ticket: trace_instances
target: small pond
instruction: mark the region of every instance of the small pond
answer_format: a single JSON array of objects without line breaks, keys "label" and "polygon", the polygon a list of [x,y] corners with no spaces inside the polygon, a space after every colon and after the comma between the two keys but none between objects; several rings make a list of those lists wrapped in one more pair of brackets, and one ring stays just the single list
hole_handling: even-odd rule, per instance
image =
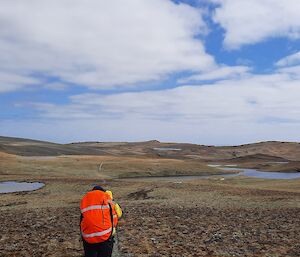
[{"label": "small pond", "polygon": [[36,190],[43,187],[46,184],[39,182],[24,182],[10,181],[6,181],[4,182],[0,182],[0,193],[9,193],[27,191],[31,191]]},{"label": "small pond", "polygon": [[183,149],[178,148],[174,148],[160,147],[156,147],[158,148],[153,148],[153,150],[162,151],[180,151]]}]

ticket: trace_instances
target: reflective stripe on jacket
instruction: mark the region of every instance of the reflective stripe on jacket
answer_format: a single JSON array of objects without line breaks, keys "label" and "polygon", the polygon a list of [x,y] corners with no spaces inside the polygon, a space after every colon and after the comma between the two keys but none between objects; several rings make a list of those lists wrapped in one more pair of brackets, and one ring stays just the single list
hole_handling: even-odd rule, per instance
[{"label": "reflective stripe on jacket", "polygon": [[83,217],[80,225],[81,227],[81,234],[85,241],[92,244],[106,241],[111,235],[113,230],[111,212],[112,208],[109,202],[109,198],[105,192],[98,190],[94,190],[89,192],[85,195],[81,201],[80,208],[82,216]]}]

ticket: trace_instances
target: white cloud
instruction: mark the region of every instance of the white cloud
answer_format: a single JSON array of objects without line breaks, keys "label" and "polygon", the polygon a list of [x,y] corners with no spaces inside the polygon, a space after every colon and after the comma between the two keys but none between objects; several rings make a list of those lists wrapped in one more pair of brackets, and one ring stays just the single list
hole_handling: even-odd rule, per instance
[{"label": "white cloud", "polygon": [[[210,84],[199,86],[184,86],[172,89],[155,91],[122,93],[108,95],[94,94],[84,94],[72,96],[69,104],[53,104],[37,103],[32,106],[40,112],[40,118],[38,122],[32,121],[33,130],[45,125],[45,131],[38,134],[47,138],[50,130],[58,127],[58,138],[63,141],[90,140],[108,140],[112,141],[125,140],[138,140],[157,139],[165,141],[181,141],[211,144],[233,144],[264,140],[300,140],[297,132],[300,127],[300,104],[298,100],[300,93],[300,77],[296,79],[292,71],[281,69],[272,74],[264,75],[247,74],[249,76],[229,79]],[[7,124],[5,123],[1,131],[7,132]]]},{"label": "white cloud", "polygon": [[66,84],[58,82],[54,82],[50,83],[47,83],[42,86],[46,89],[57,91],[62,91],[66,90],[69,86]]},{"label": "white cloud", "polygon": [[187,83],[195,81],[219,80],[227,79],[231,79],[238,78],[242,76],[246,76],[250,71],[250,68],[246,66],[221,66],[209,71],[205,72],[205,73],[193,75],[189,77],[179,80],[180,83]]},{"label": "white cloud", "polygon": [[[252,73],[246,69],[237,69],[241,75],[230,77],[233,70],[225,68],[217,73],[212,77],[216,78],[227,77],[224,79],[203,85],[183,86],[171,89],[151,91],[106,94],[86,93],[71,96],[67,104],[44,103],[22,103],[33,108],[39,113],[38,119],[33,120],[3,121],[0,125],[0,134],[8,135],[13,131],[19,136],[31,137],[33,131],[38,138],[53,140],[50,136],[55,129],[55,139],[62,142],[82,140],[135,141],[139,140],[158,139],[164,141],[182,141],[207,144],[235,144],[253,141],[270,140],[279,140],[300,141],[300,136],[296,133],[300,128],[300,104],[298,100],[300,93],[300,66],[279,68],[270,74],[259,75]],[[18,127],[27,129],[19,130]]]},{"label": "white cloud", "polygon": [[299,20],[300,7],[299,0],[217,0],[211,0],[219,5],[214,14],[214,20],[222,26],[225,30],[225,36],[224,43],[227,48],[232,49],[238,48],[243,45],[256,43],[271,37],[287,37],[293,39],[300,39],[300,18]]},{"label": "white cloud", "polygon": [[62,81],[80,84],[96,89],[117,86],[129,86],[140,82],[161,79],[171,73],[186,70],[204,70],[214,65],[214,59],[206,53],[201,41],[194,36],[206,33],[207,29],[200,10],[184,4],[176,4],[168,0],[91,0],[87,2],[80,0],[30,0],[26,1],[18,0],[2,0],[0,12],[0,68],[12,70],[16,72],[35,73],[40,73],[45,76],[59,77]]},{"label": "white cloud", "polygon": [[278,71],[279,73],[286,74],[291,78],[292,78],[294,82],[299,84],[300,76],[300,65],[296,66],[280,68]]},{"label": "white cloud", "polygon": [[[183,141],[213,144],[231,144],[270,139],[287,140],[300,140],[298,133],[300,126],[300,105],[298,100],[300,92],[300,65],[298,65],[298,54],[286,57],[277,63],[277,69],[272,74],[258,75],[252,73],[248,63],[243,60],[241,66],[219,66],[205,51],[202,41],[194,36],[208,32],[200,11],[184,4],[179,5],[167,0],[91,0],[87,2],[76,0],[27,0],[1,0],[0,18],[0,93],[32,86],[55,90],[64,90],[68,85],[81,84],[93,89],[120,87],[133,87],[145,81],[160,80],[172,73],[186,70],[196,74],[181,81],[185,86],[164,90],[107,94],[88,93],[71,96],[66,104],[43,103],[23,103],[18,105],[36,109],[40,115],[33,120],[0,120],[0,134],[29,137],[35,134],[37,138],[63,141],[90,140],[145,140],[154,138],[166,141]],[[237,48],[246,44],[258,42],[269,37],[282,36],[298,38],[300,23],[298,18],[299,8],[295,1],[289,0],[282,3],[276,0],[209,0],[220,3],[213,18],[226,30],[225,43],[228,48]],[[205,81],[206,85],[189,86],[188,82]],[[55,83],[48,83],[46,77],[54,78]],[[56,138],[51,138],[54,132]],[[209,84],[210,80],[217,81]]]},{"label": "white cloud", "polygon": [[[66,109],[75,110],[79,110],[91,114],[94,118],[99,117],[103,114],[118,114],[124,117],[142,117],[162,119],[166,118],[175,119],[179,121],[189,120],[191,122],[202,122],[202,119],[207,120],[216,120],[224,118],[230,120],[250,120],[254,121],[265,116],[277,116],[296,119],[300,116],[288,116],[291,112],[300,114],[300,105],[297,100],[300,93],[298,82],[291,80],[287,74],[279,74],[277,75],[269,75],[253,76],[246,79],[228,80],[220,82],[214,85],[198,86],[186,86],[168,90],[133,93],[125,93],[105,96],[94,94],[85,94],[72,97],[72,104],[65,109],[61,110],[59,117],[65,117],[65,113]],[[293,110],[296,104],[299,108]],[[55,108],[61,109],[61,105]],[[49,114],[53,114],[50,110]]]},{"label": "white cloud", "polygon": [[26,75],[21,75],[15,74],[11,72],[6,72],[2,71],[1,73],[0,71],[0,93],[4,93],[13,91],[17,90],[29,85],[34,85],[39,83],[40,82],[36,79]]},{"label": "white cloud", "polygon": [[57,120],[21,120],[17,121],[7,120],[0,121],[0,131],[1,135],[24,137],[66,143],[77,141],[142,141],[154,139],[167,142],[187,142],[203,144],[226,144],[231,145],[268,140],[277,140],[300,141],[299,135],[300,123],[278,123],[274,124],[264,123],[238,123],[224,120],[220,120],[214,123],[203,121],[196,124],[184,123],[179,123],[173,120],[164,120],[166,121],[144,119],[144,120],[132,118],[128,119],[120,119],[111,120],[95,119],[82,121],[77,119]]},{"label": "white cloud", "polygon": [[300,51],[296,53],[295,53],[284,58],[283,58],[276,63],[276,66],[282,67],[285,66],[289,66],[297,64],[300,64]]}]

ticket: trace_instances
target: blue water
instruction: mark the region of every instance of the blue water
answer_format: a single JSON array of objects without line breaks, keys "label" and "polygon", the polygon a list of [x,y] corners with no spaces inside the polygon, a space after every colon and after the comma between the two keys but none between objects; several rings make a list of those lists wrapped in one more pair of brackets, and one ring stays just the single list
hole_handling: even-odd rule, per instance
[{"label": "blue water", "polygon": [[213,167],[217,167],[221,170],[230,171],[238,171],[238,173],[231,174],[209,175],[205,175],[189,176],[185,175],[181,176],[175,175],[177,176],[167,176],[163,177],[155,176],[147,177],[129,178],[126,179],[150,180],[153,179],[158,180],[156,179],[167,181],[177,181],[179,182],[183,180],[207,179],[210,178],[220,178],[220,179],[228,177],[232,177],[243,176],[259,178],[266,179],[295,179],[300,178],[300,172],[296,173],[273,172],[264,172],[253,169],[232,168],[230,167],[222,167],[218,165],[213,165],[215,166]]},{"label": "blue water", "polygon": [[241,175],[251,177],[269,179],[293,179],[300,178],[300,172],[295,173],[277,172],[264,172],[253,169],[232,168],[221,168],[219,169],[226,170],[239,171],[241,172],[237,174],[237,176]]},{"label": "blue water", "polygon": [[31,191],[36,190],[44,186],[45,185],[44,183],[36,182],[20,182],[10,181],[6,181],[4,182],[0,182],[0,193],[9,193],[27,191]]},{"label": "blue water", "polygon": [[164,147],[160,147],[158,148],[153,148],[153,150],[162,151],[181,151],[181,149],[177,148],[170,148]]}]

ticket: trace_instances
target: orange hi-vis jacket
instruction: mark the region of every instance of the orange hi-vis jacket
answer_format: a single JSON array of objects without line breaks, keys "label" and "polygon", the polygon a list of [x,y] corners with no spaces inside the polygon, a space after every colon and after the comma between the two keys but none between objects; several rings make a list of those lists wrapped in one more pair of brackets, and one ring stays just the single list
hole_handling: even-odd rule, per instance
[{"label": "orange hi-vis jacket", "polygon": [[114,223],[112,219],[113,211],[112,202],[109,196],[105,192],[98,190],[94,190],[89,192],[85,195],[81,201],[80,207],[83,218],[80,225],[81,227],[81,232],[83,239],[87,242],[92,244],[97,243],[103,242],[109,239],[112,234],[114,226]]}]

